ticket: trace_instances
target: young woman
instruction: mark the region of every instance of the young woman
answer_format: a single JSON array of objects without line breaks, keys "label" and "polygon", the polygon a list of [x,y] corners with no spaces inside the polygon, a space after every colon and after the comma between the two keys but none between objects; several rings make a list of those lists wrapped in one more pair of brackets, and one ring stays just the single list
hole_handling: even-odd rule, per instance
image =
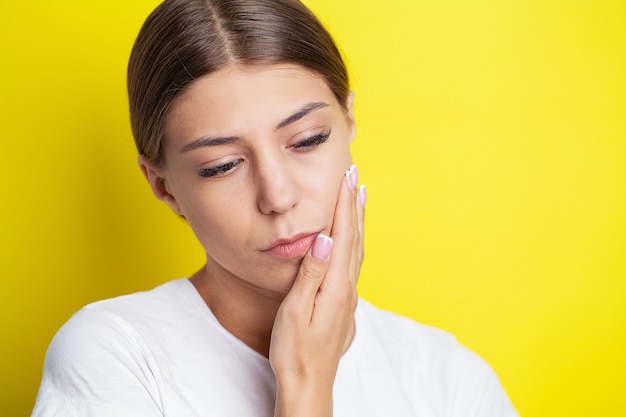
[{"label": "young woman", "polygon": [[33,416],[174,416],[463,416],[516,416],[492,369],[447,334],[380,310],[357,298],[356,285],[363,256],[365,188],[358,186],[358,169],[351,163],[350,144],[356,132],[347,73],[338,49],[316,18],[298,0],[166,0],[149,16],[138,37],[130,59],[128,81],[132,125],[139,153],[139,164],[156,197],[186,219],[206,253],[206,264],[192,277],[169,282],[153,290],[95,303],[78,312],[57,334],[48,351],[43,378]]}]

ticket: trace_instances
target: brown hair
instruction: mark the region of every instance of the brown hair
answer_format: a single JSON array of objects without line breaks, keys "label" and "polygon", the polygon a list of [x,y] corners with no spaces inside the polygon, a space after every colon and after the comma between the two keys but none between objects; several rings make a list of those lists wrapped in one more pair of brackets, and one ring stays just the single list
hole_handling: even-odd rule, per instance
[{"label": "brown hair", "polygon": [[174,98],[197,78],[214,72],[230,64],[252,65],[257,64],[291,63],[300,65],[321,75],[341,105],[345,108],[349,87],[348,77],[344,62],[330,35],[315,16],[299,0],[166,0],[155,9],[145,22],[135,42],[130,58],[128,70],[128,86],[131,124],[138,152],[157,165],[162,160],[161,147],[164,119]]}]

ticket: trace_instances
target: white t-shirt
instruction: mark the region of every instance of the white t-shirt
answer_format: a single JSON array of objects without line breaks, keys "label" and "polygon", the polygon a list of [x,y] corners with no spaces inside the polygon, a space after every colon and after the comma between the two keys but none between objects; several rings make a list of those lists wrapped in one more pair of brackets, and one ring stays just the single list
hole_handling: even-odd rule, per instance
[{"label": "white t-shirt", "polygon": [[[188,279],[169,282],[150,291],[133,294],[91,304],[76,313],[59,331],[51,343],[46,357],[43,377],[32,417],[150,417],[155,416],[178,417],[257,417],[272,416],[275,400],[275,379],[267,358],[257,353],[223,328]],[[356,313],[356,334],[353,343],[341,359],[334,387],[334,416],[339,417],[428,417],[432,416],[481,417],[510,417],[517,415],[491,368],[480,358],[459,344],[447,333],[379,309],[360,299]]]}]

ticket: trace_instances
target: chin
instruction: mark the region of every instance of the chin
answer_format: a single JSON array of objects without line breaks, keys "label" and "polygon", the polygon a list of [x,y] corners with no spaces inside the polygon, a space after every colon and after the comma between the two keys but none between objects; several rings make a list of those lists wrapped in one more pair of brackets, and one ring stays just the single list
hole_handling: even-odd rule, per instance
[{"label": "chin", "polygon": [[272,268],[268,271],[267,276],[270,277],[268,284],[269,288],[278,293],[282,294],[283,298],[290,291],[294,283],[300,268],[300,266],[302,259],[295,260],[283,261],[279,267]]}]

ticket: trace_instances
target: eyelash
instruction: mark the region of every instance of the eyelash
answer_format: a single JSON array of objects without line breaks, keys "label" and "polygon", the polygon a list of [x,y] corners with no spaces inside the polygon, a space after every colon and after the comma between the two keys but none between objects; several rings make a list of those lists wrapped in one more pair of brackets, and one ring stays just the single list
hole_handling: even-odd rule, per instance
[{"label": "eyelash", "polygon": [[[326,142],[330,138],[331,131],[327,130],[319,134],[305,139],[291,146],[292,148],[299,152],[306,152]],[[228,162],[224,164],[214,167],[202,169],[198,172],[201,177],[208,178],[219,177],[227,175],[230,171],[240,164],[242,160],[238,158],[238,160]]]},{"label": "eyelash", "polygon": [[326,142],[329,138],[331,133],[331,129],[324,131],[319,134],[305,139],[293,145],[293,148],[299,151],[306,151]]},{"label": "eyelash", "polygon": [[220,165],[216,167],[201,169],[198,174],[202,177],[207,178],[224,176],[225,175],[234,168],[241,162],[241,158],[240,160],[231,161],[227,163]]}]

